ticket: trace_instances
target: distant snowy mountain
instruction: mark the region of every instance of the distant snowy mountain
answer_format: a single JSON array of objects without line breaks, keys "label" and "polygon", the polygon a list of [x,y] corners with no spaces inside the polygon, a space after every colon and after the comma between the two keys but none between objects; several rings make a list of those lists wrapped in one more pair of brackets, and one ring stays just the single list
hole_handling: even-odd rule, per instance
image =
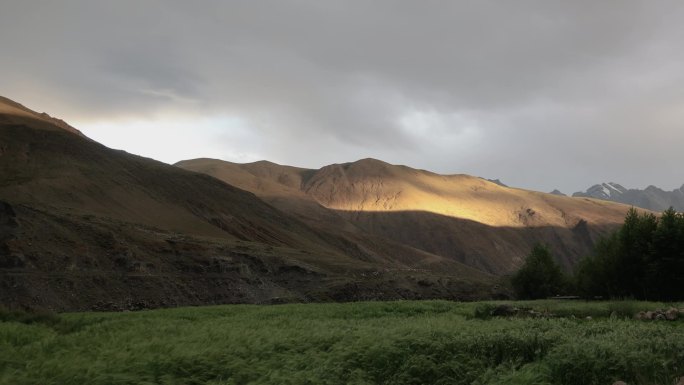
[{"label": "distant snowy mountain", "polygon": [[588,197],[606,200],[613,200],[618,201],[618,197],[622,196],[628,190],[619,184],[612,182],[607,183],[597,184],[588,189],[584,192],[577,192],[572,195],[575,197]]},{"label": "distant snowy mountain", "polygon": [[627,189],[619,184],[612,182],[594,185],[584,192],[577,192],[572,195],[574,197],[587,197],[623,203],[656,211],[663,211],[672,206],[679,211],[684,211],[684,185],[678,189],[671,191],[665,191],[652,185],[643,190],[637,189]]}]

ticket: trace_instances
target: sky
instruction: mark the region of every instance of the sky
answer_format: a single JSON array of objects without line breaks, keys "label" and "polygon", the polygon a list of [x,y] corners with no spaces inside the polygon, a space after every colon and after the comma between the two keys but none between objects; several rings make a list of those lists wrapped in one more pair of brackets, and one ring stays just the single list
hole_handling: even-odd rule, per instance
[{"label": "sky", "polygon": [[316,0],[195,1],[155,0],[2,0],[0,7],[0,94],[32,108],[62,118],[94,139],[111,147],[170,163],[203,156],[242,163],[265,159],[278,163],[313,168],[370,157],[446,174],[462,173],[502,180],[507,185],[543,191],[558,189],[566,193],[583,190],[595,183],[615,181],[629,188],[643,188],[651,184],[670,190],[682,186],[684,177],[684,2],[652,0],[500,1]]}]

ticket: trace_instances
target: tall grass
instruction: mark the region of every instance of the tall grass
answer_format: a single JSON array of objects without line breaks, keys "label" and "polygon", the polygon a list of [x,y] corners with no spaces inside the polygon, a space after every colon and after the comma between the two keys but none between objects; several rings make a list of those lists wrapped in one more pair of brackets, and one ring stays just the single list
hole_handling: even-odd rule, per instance
[{"label": "tall grass", "polygon": [[[60,315],[60,323],[0,321],[0,384],[354,384],[610,384],[619,378],[632,384],[671,384],[676,377],[684,375],[684,322],[642,322],[620,317],[609,317],[617,304],[549,301],[523,302],[514,305],[559,314],[574,314],[576,318],[531,319],[527,318],[505,318],[477,319],[472,316],[480,304],[464,304],[441,301],[261,306],[244,305],[160,310],[131,313],[89,313]],[[634,309],[654,308],[662,304],[633,303]],[[590,321],[582,319],[587,315],[596,317]]]}]

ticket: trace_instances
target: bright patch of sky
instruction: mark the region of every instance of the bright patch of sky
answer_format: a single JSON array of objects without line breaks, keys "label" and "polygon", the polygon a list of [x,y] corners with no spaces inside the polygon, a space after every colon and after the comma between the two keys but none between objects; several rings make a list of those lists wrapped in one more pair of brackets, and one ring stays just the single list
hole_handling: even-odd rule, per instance
[{"label": "bright patch of sky", "polygon": [[[131,153],[151,158],[172,164],[181,160],[204,157],[221,159],[241,163],[256,161],[261,159],[261,155],[257,153],[255,144],[259,142],[241,119],[227,116],[207,117],[188,117],[166,118],[161,116],[156,118],[74,122],[74,126],[78,127],[86,136],[111,148],[124,150]],[[251,143],[253,147],[245,148],[244,143]]]}]

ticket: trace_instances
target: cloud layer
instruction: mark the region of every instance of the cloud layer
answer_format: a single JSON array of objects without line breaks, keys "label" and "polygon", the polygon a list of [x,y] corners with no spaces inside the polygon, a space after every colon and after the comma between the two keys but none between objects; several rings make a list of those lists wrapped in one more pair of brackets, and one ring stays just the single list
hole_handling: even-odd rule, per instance
[{"label": "cloud layer", "polygon": [[501,179],[511,185],[547,191],[557,187],[569,193],[601,181],[616,181],[635,188],[654,183],[668,189],[683,184],[684,142],[684,5],[677,1],[411,1],[203,1],[66,1],[4,0],[0,17],[0,94],[66,119],[103,143],[169,162],[188,157],[211,156],[237,161],[266,160],[309,167],[370,157],[446,173],[466,173]]}]

